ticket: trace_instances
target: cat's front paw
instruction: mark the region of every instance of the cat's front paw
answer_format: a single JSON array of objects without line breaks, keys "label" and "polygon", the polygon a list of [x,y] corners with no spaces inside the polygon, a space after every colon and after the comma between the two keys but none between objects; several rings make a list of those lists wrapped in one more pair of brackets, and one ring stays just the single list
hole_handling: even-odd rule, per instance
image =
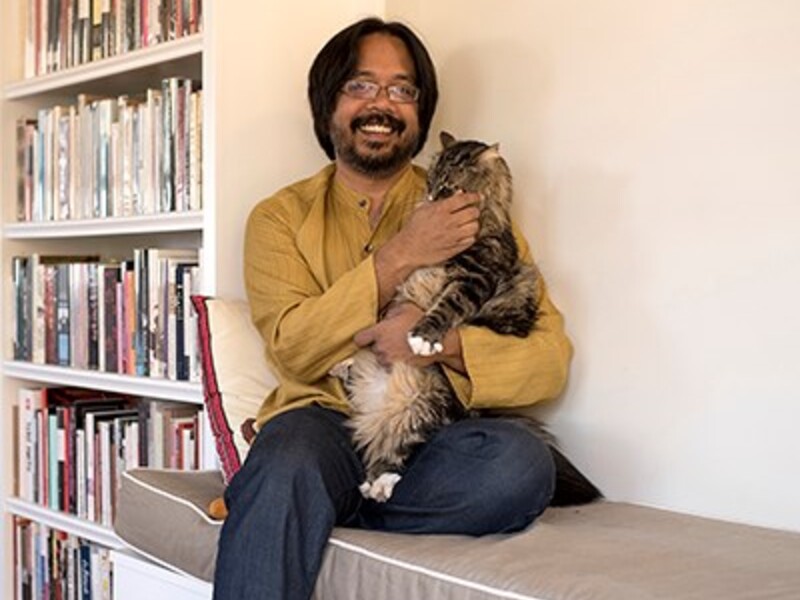
[{"label": "cat's front paw", "polygon": [[374,500],[378,502],[385,502],[389,500],[397,483],[400,481],[401,477],[398,473],[390,472],[384,472],[371,482],[367,481],[360,485],[359,489],[365,498]]},{"label": "cat's front paw", "polygon": [[414,335],[413,332],[409,334],[407,339],[409,346],[414,354],[418,356],[430,356],[443,352],[443,346],[440,341],[431,341],[421,336]]}]

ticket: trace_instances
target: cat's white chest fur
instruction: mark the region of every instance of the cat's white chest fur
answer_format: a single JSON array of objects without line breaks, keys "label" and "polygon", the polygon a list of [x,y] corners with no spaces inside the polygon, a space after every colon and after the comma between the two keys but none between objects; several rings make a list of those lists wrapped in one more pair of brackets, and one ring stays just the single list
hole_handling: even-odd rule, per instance
[{"label": "cat's white chest fur", "polygon": [[367,350],[363,350],[354,356],[351,365],[352,370],[349,375],[353,382],[354,393],[350,396],[350,402],[358,413],[373,413],[379,410],[383,405],[391,373],[379,364],[374,353]]}]

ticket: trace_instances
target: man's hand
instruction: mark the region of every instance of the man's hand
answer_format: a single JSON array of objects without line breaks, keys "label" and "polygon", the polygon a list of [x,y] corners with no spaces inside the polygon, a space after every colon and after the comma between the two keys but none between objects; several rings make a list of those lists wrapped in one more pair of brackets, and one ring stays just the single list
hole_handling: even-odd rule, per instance
[{"label": "man's hand", "polygon": [[406,262],[410,263],[414,269],[441,263],[461,252],[473,244],[479,229],[479,220],[480,212],[478,206],[479,199],[477,194],[457,193],[449,198],[433,202],[424,202],[413,211],[403,228],[397,235],[394,240],[404,252]]},{"label": "man's hand", "polygon": [[438,361],[445,363],[463,373],[465,369],[461,353],[460,335],[453,329],[445,336],[443,352],[427,357],[415,355],[408,344],[408,333],[425,313],[415,305],[408,302],[393,307],[381,321],[371,327],[358,332],[353,339],[360,348],[368,347],[376,356],[379,364],[387,368],[396,362],[404,362],[417,367],[423,367]]},{"label": "man's hand", "polygon": [[383,319],[372,327],[362,330],[354,336],[355,343],[361,348],[369,346],[371,351],[375,353],[378,361],[383,367],[388,367],[395,362],[408,362],[415,357],[410,348],[407,341],[408,332],[419,320],[424,313],[413,303],[405,303],[392,308]]},{"label": "man's hand", "polygon": [[382,247],[375,255],[376,274],[378,281],[380,306],[384,307],[393,296],[398,285],[414,270],[443,262],[465,250],[474,243],[478,232],[480,211],[477,205],[479,199],[477,194],[457,193],[451,197],[440,201],[423,203],[414,210],[403,228]]}]

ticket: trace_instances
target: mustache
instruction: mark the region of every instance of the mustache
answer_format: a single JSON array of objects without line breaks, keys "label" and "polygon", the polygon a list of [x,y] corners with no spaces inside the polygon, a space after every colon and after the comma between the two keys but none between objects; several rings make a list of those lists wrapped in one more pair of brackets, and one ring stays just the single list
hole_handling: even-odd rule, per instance
[{"label": "mustache", "polygon": [[351,122],[351,128],[353,132],[365,125],[381,125],[390,127],[394,132],[402,133],[407,126],[404,122],[390,114],[382,112],[373,112],[368,114],[355,117]]}]

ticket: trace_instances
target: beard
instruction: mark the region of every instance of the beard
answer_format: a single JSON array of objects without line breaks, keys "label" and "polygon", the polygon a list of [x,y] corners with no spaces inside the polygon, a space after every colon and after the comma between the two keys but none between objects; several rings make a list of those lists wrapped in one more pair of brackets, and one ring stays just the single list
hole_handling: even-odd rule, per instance
[{"label": "beard", "polygon": [[[335,123],[331,124],[330,135],[337,159],[341,161],[362,174],[374,177],[382,177],[390,175],[405,167],[413,156],[418,145],[419,135],[415,134],[405,138],[402,135],[406,129],[406,124],[395,117],[385,113],[369,113],[371,114],[356,117],[350,122],[349,127],[340,126]],[[356,137],[360,128],[366,125],[380,125],[390,127],[393,134],[397,134],[396,143],[365,141],[366,152],[359,148],[356,142]]]}]

